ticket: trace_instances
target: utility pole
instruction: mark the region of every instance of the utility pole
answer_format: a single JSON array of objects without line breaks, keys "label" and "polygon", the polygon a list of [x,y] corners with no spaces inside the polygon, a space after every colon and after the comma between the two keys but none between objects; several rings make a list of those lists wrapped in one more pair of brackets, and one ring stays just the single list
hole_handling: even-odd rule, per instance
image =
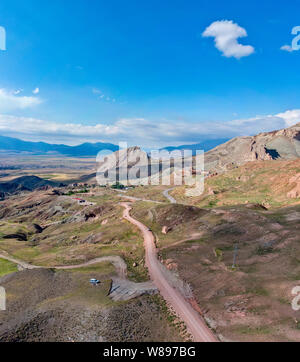
[{"label": "utility pole", "polygon": [[234,252],[233,261],[232,269],[234,269],[236,266],[236,260],[238,252],[238,244],[235,244]]}]

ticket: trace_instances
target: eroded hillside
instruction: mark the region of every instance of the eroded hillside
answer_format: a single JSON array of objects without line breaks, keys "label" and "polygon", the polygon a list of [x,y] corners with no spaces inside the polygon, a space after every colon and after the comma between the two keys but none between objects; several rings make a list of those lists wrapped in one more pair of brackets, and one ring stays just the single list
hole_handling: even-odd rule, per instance
[{"label": "eroded hillside", "polygon": [[205,170],[213,172],[223,172],[252,161],[271,160],[279,159],[284,160],[290,160],[300,157],[300,125],[299,123],[289,128],[271,132],[263,133],[253,136],[235,138],[209,151],[205,155]]},{"label": "eroded hillside", "polygon": [[[153,295],[157,290],[148,283],[141,283],[149,280],[144,265],[144,250],[142,241],[137,230],[123,220],[118,196],[113,190],[99,190],[90,195],[84,195],[85,199],[82,204],[83,195],[60,196],[50,191],[36,191],[13,196],[1,202],[0,221],[0,283],[7,291],[7,311],[0,314],[0,341],[171,341],[182,340],[182,332],[168,322],[168,315],[163,301],[159,295]],[[95,277],[101,284],[93,287],[88,281]]]},{"label": "eroded hillside", "polygon": [[259,204],[264,207],[269,208],[274,208],[297,204],[300,202],[300,158],[289,161],[283,161],[279,160],[273,161],[263,161],[251,162],[227,172],[206,178],[205,183],[205,190],[203,194],[197,197],[185,197],[185,187],[178,187],[170,193],[180,202],[205,207],[214,207],[244,204]]},{"label": "eroded hillside", "polygon": [[300,337],[300,323],[298,314],[291,307],[292,289],[300,283],[300,241],[299,237],[300,219],[300,206],[285,208],[273,212],[260,209],[250,209],[244,206],[239,206],[205,210],[190,206],[176,205],[162,205],[149,208],[141,204],[134,207],[134,215],[141,220],[153,230],[156,236],[161,259],[168,268],[179,275],[180,279],[191,284],[196,301],[207,321],[224,340],[245,341],[298,341]]}]

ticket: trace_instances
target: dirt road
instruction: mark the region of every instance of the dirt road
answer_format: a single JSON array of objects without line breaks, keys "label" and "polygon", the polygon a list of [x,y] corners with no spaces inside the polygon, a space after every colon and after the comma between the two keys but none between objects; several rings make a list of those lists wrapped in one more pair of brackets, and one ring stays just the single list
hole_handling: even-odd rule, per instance
[{"label": "dirt road", "polygon": [[53,268],[59,270],[64,270],[77,269],[103,262],[111,262],[114,266],[115,267],[118,274],[120,278],[126,278],[127,274],[127,266],[125,262],[121,257],[117,256],[103,256],[105,257],[100,257],[81,264],[73,265],[61,266],[57,266]]},{"label": "dirt road", "polygon": [[[106,256],[104,257],[100,257],[81,264],[72,265],[58,266],[51,267],[53,269],[62,270],[66,270],[77,269],[90,266],[99,263],[108,261],[112,263],[115,267],[118,274],[120,278],[126,278],[127,274],[127,266],[125,262],[121,257],[117,256]],[[15,258],[9,255],[5,254],[0,254],[0,258],[5,259],[14,263],[18,265],[24,269],[46,269],[50,267],[46,267],[34,265],[28,263]]]},{"label": "dirt road", "polygon": [[7,260],[18,265],[19,266],[24,269],[38,269],[43,267],[32,265],[24,261],[22,261],[11,256],[7,254],[0,254],[0,258],[3,259]]},{"label": "dirt road", "polygon": [[131,196],[121,195],[120,194],[117,196],[124,198],[125,198],[129,201],[141,201],[155,203],[159,204],[163,204],[163,202],[147,199],[140,198]]},{"label": "dirt road", "polygon": [[163,191],[163,195],[171,202],[169,203],[176,204],[177,202],[170,194],[169,196],[169,192],[173,190],[175,188],[170,188],[172,189],[168,189]]},{"label": "dirt road", "polygon": [[170,304],[178,315],[186,324],[189,331],[193,336],[195,342],[217,342],[216,338],[199,314],[191,306],[180,293],[171,286],[165,276],[162,272],[161,265],[157,258],[157,252],[154,237],[151,231],[142,223],[130,216],[131,207],[126,202],[121,204],[125,209],[123,215],[124,219],[137,226],[142,232],[144,239],[146,258],[146,265],[149,271],[150,276],[155,285],[159,290],[164,299]]}]

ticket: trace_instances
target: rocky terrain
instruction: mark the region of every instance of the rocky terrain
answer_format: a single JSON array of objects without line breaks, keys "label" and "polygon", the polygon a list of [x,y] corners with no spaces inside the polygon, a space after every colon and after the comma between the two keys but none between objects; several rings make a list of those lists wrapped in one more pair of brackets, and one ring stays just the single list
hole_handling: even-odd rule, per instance
[{"label": "rocky terrain", "polygon": [[300,283],[299,244],[300,207],[296,206],[269,211],[255,205],[240,206],[204,210],[196,207],[180,205],[158,205],[150,208],[145,205],[135,205],[133,215],[142,221],[154,231],[162,262],[185,282],[191,285],[196,303],[209,324],[214,329],[221,340],[242,341],[300,341],[300,326],[299,313],[290,308],[293,297],[291,290]]},{"label": "rocky terrain", "polygon": [[[98,184],[113,183],[117,180],[123,181],[129,179],[129,180],[134,178],[137,171],[139,172],[139,178],[147,178],[150,173],[150,159],[146,152],[142,151],[139,147],[130,147],[130,148],[114,152],[110,155],[106,156],[100,159],[98,156],[97,178]],[[139,171],[134,169],[139,166]]]},{"label": "rocky terrain", "polygon": [[[123,342],[176,340],[174,333],[167,323],[161,311],[158,303],[151,297],[144,296],[126,303],[113,302],[108,296],[110,285],[110,268],[81,272],[55,272],[49,269],[30,270],[19,272],[0,278],[1,285],[5,287],[7,294],[7,312],[0,312],[0,342],[91,342],[112,341]],[[93,288],[87,283],[88,278],[95,275],[100,279],[101,285]]]},{"label": "rocky terrain", "polygon": [[275,159],[288,160],[295,159],[300,157],[300,123],[299,123],[289,128],[266,133],[262,133],[251,137],[237,137],[209,151],[205,155],[205,167],[207,171],[216,172],[223,172],[251,161],[268,160],[277,160]]},{"label": "rocky terrain", "polygon": [[[224,172],[235,168],[249,162],[257,161],[280,160],[292,160],[300,157],[300,124],[298,124],[286,129],[266,133],[262,133],[255,136],[243,137],[237,137],[205,153],[205,171],[211,174]],[[138,147],[131,147],[130,149],[118,151],[109,156],[105,157],[98,165],[98,176],[101,184],[107,180],[114,182],[116,175],[119,180],[124,180],[128,178],[132,184],[150,184],[149,176],[152,175],[153,179],[157,181],[159,177],[164,178],[164,175],[168,173],[171,167],[171,175],[177,170],[177,160],[162,159],[159,163],[158,159],[151,159],[148,154]],[[97,173],[94,173],[84,179],[95,179]],[[133,176],[138,173],[139,180],[134,181]],[[110,171],[111,181],[107,177]],[[152,161],[153,165],[152,171],[150,165]],[[181,151],[177,150],[179,156]]]},{"label": "rocky terrain", "polygon": [[[6,198],[0,202],[0,272],[0,284],[6,288],[8,295],[8,312],[0,315],[0,341],[169,341],[187,339],[181,324],[167,307],[151,283],[146,269],[143,240],[138,229],[123,219],[123,209],[119,203],[125,199],[132,201],[132,216],[149,227],[155,236],[161,262],[165,265],[169,279],[173,281],[175,287],[187,292],[182,293],[213,329],[220,340],[249,341],[298,341],[300,337],[299,314],[291,309],[292,288],[300,284],[299,244],[300,196],[299,124],[288,129],[247,137],[236,138],[206,153],[207,172],[204,194],[194,197],[186,197],[186,186],[136,186],[125,191],[97,185],[95,171],[90,160],[85,161],[71,160],[69,170],[64,160],[61,173],[55,168],[48,168],[36,176],[33,169],[27,170],[25,160],[20,161],[21,169],[15,168],[11,162],[1,170],[3,180],[1,184]],[[139,171],[139,176],[146,174],[143,182],[148,180],[150,157],[137,146],[103,158],[98,166],[102,175],[116,166],[118,176],[127,178],[127,161],[130,175]],[[100,285],[96,287],[90,285],[89,278],[98,278]],[[158,177],[165,174],[161,165],[157,170]],[[35,163],[30,158],[30,168]]]},{"label": "rocky terrain", "polygon": [[[0,285],[6,288],[7,296],[7,311],[0,313],[0,341],[172,341],[182,339],[174,326],[169,325],[161,298],[155,294],[156,290],[148,280],[143,261],[143,246],[137,232],[128,224],[121,221],[121,211],[116,193],[111,190],[103,190],[99,188],[93,195],[84,195],[93,202],[85,206],[77,202],[76,196],[62,196],[54,194],[49,190],[40,190],[10,197],[1,202],[0,217],[0,265]],[[89,283],[89,278],[96,278],[101,282],[96,288]],[[118,260],[122,262],[121,267],[117,265]],[[125,274],[120,272],[125,266]],[[94,260],[98,263],[88,263]],[[7,256],[10,261],[4,260]]]},{"label": "rocky terrain", "polygon": [[170,192],[179,202],[192,204],[201,207],[206,207],[210,208],[224,206],[246,204],[258,204],[262,208],[269,209],[281,207],[290,205],[299,204],[300,200],[300,159],[286,161],[282,160],[252,161],[223,173],[212,175],[205,180],[205,189],[203,194],[199,196],[191,198],[185,197],[185,186],[178,187]]}]

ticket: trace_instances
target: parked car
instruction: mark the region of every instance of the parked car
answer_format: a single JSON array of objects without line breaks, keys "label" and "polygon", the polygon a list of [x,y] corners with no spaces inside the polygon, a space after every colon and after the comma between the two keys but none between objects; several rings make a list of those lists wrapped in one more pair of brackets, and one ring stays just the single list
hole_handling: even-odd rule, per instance
[{"label": "parked car", "polygon": [[90,283],[94,285],[96,285],[100,284],[100,281],[96,279],[92,278],[91,280],[90,278]]}]

